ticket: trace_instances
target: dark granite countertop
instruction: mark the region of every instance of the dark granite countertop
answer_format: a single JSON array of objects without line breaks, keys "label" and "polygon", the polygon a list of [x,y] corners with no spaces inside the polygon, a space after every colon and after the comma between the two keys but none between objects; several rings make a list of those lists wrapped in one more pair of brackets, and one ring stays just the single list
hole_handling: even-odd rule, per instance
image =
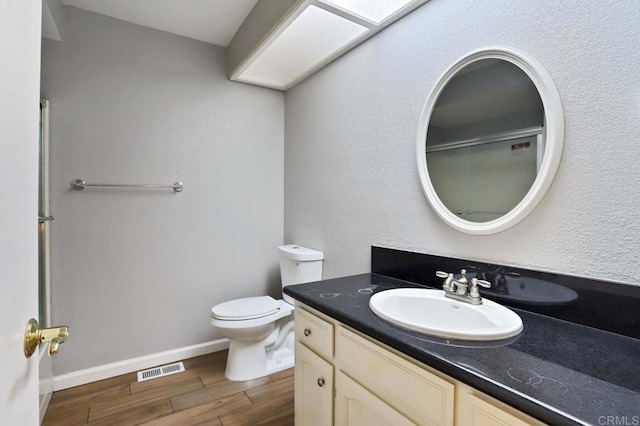
[{"label": "dark granite countertop", "polygon": [[582,325],[518,309],[512,308],[523,320],[524,330],[518,338],[496,343],[466,342],[432,338],[397,327],[377,317],[367,306],[371,295],[383,290],[401,287],[424,287],[417,284],[377,274],[364,274],[285,287],[284,292],[301,302],[403,353],[549,424],[640,425],[640,340]]}]

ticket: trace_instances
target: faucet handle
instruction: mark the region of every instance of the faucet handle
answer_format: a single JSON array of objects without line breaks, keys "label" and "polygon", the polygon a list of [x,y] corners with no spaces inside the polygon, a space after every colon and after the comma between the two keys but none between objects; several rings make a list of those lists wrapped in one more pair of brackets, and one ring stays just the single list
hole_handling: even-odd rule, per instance
[{"label": "faucet handle", "polygon": [[436,271],[436,276],[441,278],[445,278],[445,280],[442,287],[446,292],[454,291],[455,287],[455,285],[453,285],[454,279],[454,277],[453,273],[449,273],[442,271]]},{"label": "faucet handle", "polygon": [[471,279],[471,286],[469,294],[470,298],[475,299],[480,299],[480,295],[478,287],[479,286],[486,288],[490,288],[491,287],[491,283],[487,281],[483,280],[480,280],[475,277]]},{"label": "faucet handle", "polygon": [[483,287],[485,288],[489,288],[491,287],[491,283],[489,281],[477,279],[478,278],[472,278],[471,281],[472,287],[476,287],[476,289],[478,285]]},{"label": "faucet handle", "polygon": [[449,274],[449,273],[442,271],[436,271],[436,276],[442,278],[448,278]]}]

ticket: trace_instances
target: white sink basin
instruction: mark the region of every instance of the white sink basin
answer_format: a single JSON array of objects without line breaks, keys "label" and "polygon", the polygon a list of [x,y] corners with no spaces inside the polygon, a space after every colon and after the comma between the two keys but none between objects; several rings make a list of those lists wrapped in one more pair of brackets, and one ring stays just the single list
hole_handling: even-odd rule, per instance
[{"label": "white sink basin", "polygon": [[483,305],[474,305],[447,298],[442,290],[410,288],[400,288],[380,292],[372,296],[369,303],[371,310],[381,318],[401,327],[439,337],[465,340],[484,341],[505,339],[518,335],[523,328],[522,320],[516,313],[505,307],[489,300],[483,298]]}]

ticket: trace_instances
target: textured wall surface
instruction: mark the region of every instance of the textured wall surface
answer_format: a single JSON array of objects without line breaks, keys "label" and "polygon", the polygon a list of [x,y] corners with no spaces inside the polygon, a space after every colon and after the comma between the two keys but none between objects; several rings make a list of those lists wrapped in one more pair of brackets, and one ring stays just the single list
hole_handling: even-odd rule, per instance
[{"label": "textured wall surface", "polygon": [[[222,48],[68,7],[64,42],[43,41],[42,92],[51,102],[51,151],[52,159],[51,210],[55,218],[52,228],[52,320],[70,325],[71,335],[55,365],[55,375],[220,338],[210,326],[210,308],[217,303],[238,297],[280,292],[277,246],[283,243],[283,186],[284,96],[279,92],[228,81],[225,72],[225,52]],[[185,191],[177,194],[170,190],[86,189],[80,193],[70,190],[70,182],[77,177],[92,183],[184,183]]]},{"label": "textured wall surface", "polygon": [[[440,255],[470,258],[640,285],[640,169],[638,139],[640,132],[640,31],[640,3],[634,0],[598,2],[568,1],[561,2],[442,0],[431,1],[286,93],[285,100],[285,242],[293,242],[325,251],[325,278],[369,271],[370,245],[378,245]],[[544,66],[556,83],[564,106],[566,138],[562,162],[552,187],[536,210],[516,226],[497,235],[471,236],[455,231],[442,222],[430,208],[421,190],[416,163],[416,135],[419,118],[426,100],[437,81],[450,65],[472,50],[495,45],[507,46],[529,53]]]}]

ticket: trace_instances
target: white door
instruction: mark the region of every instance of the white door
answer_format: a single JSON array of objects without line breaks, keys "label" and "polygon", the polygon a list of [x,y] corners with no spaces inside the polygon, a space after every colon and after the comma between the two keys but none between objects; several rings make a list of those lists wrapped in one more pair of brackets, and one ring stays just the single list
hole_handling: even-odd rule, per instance
[{"label": "white door", "polygon": [[37,223],[38,171],[38,148],[40,83],[41,1],[30,0],[26,1],[0,0],[0,180],[2,191],[0,203],[0,425],[37,425],[39,421],[38,398],[38,356],[27,359],[23,353],[23,336],[28,319],[38,317]]}]

